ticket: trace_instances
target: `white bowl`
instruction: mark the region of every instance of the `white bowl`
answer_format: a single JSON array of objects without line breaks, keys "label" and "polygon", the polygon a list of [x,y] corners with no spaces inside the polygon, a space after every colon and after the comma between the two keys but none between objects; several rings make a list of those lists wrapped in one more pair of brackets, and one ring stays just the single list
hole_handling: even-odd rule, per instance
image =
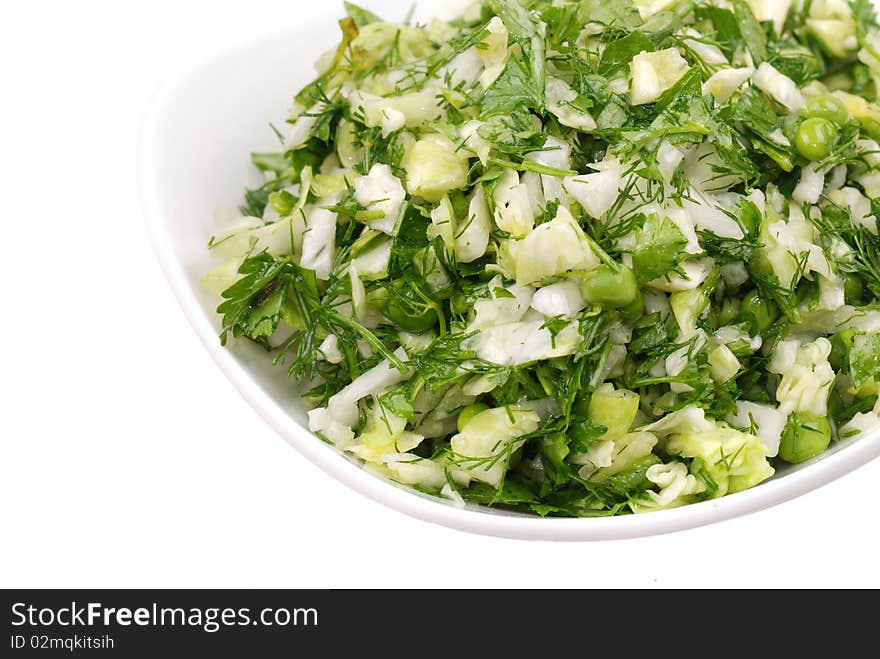
[{"label": "white bowl", "polygon": [[[139,165],[142,201],[150,234],[165,273],[189,321],[218,365],[255,409],[297,450],[338,480],[373,499],[414,517],[472,532],[514,538],[554,540],[617,539],[663,533],[704,525],[766,508],[819,487],[860,466],[880,454],[880,433],[838,445],[812,462],[782,469],[775,478],[749,491],[677,509],[636,516],[577,519],[542,518],[475,507],[462,509],[379,478],[321,441],[307,429],[305,410],[283,368],[274,368],[266,352],[243,342],[222,349],[218,339],[217,299],[200,288],[199,280],[212,263],[205,245],[215,229],[214,208],[239,204],[244,186],[260,181],[249,160],[250,151],[277,150],[277,141],[268,124],[282,121],[294,91],[313,77],[312,62],[337,41],[337,21],[343,4],[334,0],[324,17],[221,53],[187,73],[158,96],[149,113],[143,130]],[[391,18],[404,16],[411,0],[364,3]],[[431,3],[423,3],[422,15],[431,15]],[[440,2],[448,12],[450,2]]]}]

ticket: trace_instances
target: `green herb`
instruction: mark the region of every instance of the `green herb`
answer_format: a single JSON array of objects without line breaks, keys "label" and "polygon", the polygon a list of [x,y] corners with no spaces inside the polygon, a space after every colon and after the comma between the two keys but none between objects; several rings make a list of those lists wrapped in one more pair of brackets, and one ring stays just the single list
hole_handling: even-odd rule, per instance
[{"label": "green herb", "polygon": [[756,64],[759,64],[767,59],[767,35],[755,17],[746,0],[732,0],[731,2],[741,35]]},{"label": "green herb", "polygon": [[374,23],[378,23],[383,22],[381,18],[369,11],[353,3],[346,1],[344,4],[348,16],[354,21],[358,28],[361,28]]},{"label": "green herb", "polygon": [[644,225],[636,238],[636,246],[633,256],[633,268],[642,283],[656,279],[674,270],[682,257],[681,250],[687,244],[687,240],[676,225],[667,218],[661,218],[655,214],[651,214],[646,220]]}]

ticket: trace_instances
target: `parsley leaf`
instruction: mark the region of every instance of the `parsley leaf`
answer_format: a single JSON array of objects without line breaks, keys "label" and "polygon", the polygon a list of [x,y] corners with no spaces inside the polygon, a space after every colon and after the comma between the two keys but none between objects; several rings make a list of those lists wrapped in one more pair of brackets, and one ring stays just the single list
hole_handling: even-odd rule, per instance
[{"label": "parsley leaf", "polygon": [[540,110],[543,104],[544,94],[543,85],[532,74],[521,59],[512,57],[508,61],[504,70],[497,80],[487,91],[482,102],[482,117],[485,119],[501,115],[509,115],[515,111],[526,108]]},{"label": "parsley leaf", "polygon": [[849,357],[850,367],[850,372],[853,382],[853,386],[858,389],[868,382],[880,379],[880,334],[866,334],[854,338]]},{"label": "parsley leaf", "polygon": [[786,172],[791,171],[794,167],[791,145],[787,143],[781,129],[783,124],[764,95],[755,88],[748,88],[741,96],[737,103],[733,107],[730,116],[730,120],[738,123],[742,128],[743,135],[749,138],[753,148],[769,157],[773,162]]},{"label": "parsley leaf", "polygon": [[681,250],[688,242],[679,228],[668,218],[662,218],[655,214],[651,214],[647,218],[643,227],[636,235],[636,245],[633,255],[633,268],[642,284],[663,276],[675,269],[683,255]]},{"label": "parsley leaf", "polygon": [[[505,71],[507,78],[505,86],[528,91],[524,96],[521,92],[520,97],[532,101],[534,109],[543,110],[545,87],[545,40],[543,34],[545,26],[534,19],[532,14],[517,2],[498,0],[488,0],[488,6],[500,17],[507,28],[511,37],[522,48],[522,58],[512,56],[511,61],[517,61],[520,66],[511,68],[510,61]],[[500,93],[500,97],[511,96],[510,91]],[[523,81],[521,76],[527,78],[528,82]],[[493,87],[499,84],[499,79]]]},{"label": "parsley leaf", "polygon": [[597,23],[608,28],[616,28],[626,30],[631,30],[641,26],[642,20],[639,12],[634,6],[632,0],[581,0],[578,9],[578,18],[581,24],[592,23]]},{"label": "parsley leaf", "polygon": [[598,67],[598,73],[603,76],[611,76],[621,70],[628,68],[634,57],[643,51],[651,52],[655,50],[654,45],[646,35],[639,31],[635,31],[623,37],[610,42],[603,52]]},{"label": "parsley leaf", "polygon": [[229,332],[236,338],[243,336],[260,342],[276,330],[280,319],[281,309],[288,282],[284,276],[289,271],[291,264],[289,260],[277,260],[266,252],[262,252],[245,260],[238,271],[243,277],[221,294],[225,301],[218,307],[217,312],[223,316],[222,322],[221,343],[225,346]]},{"label": "parsley leaf", "polygon": [[735,17],[738,23],[740,33],[756,65],[766,61],[768,56],[767,46],[768,42],[766,32],[756,18],[750,6],[746,0],[731,0]]},{"label": "parsley leaf", "polygon": [[347,15],[354,21],[358,28],[364,27],[370,24],[383,22],[382,19],[375,14],[351,2],[347,1],[344,4]]}]

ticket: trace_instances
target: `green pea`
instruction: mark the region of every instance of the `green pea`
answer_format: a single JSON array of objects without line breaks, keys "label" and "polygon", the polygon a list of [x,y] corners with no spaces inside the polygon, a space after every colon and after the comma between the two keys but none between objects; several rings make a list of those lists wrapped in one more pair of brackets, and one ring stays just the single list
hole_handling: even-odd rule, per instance
[{"label": "green pea", "polygon": [[730,297],[732,298],[725,298],[720,311],[718,314],[718,321],[720,328],[731,324],[738,316],[741,310],[741,303],[739,299]]},{"label": "green pea", "polygon": [[756,254],[749,267],[752,272],[756,275],[768,275],[773,274],[773,270],[772,265],[766,253],[762,250]]},{"label": "green pea", "polygon": [[437,317],[433,310],[426,310],[414,315],[396,300],[390,300],[384,314],[394,323],[405,331],[416,333],[423,333],[433,328],[437,323]]},{"label": "green pea", "polygon": [[712,328],[713,330],[717,330],[721,326],[719,323],[719,312],[713,305],[709,309],[705,319],[708,326]]},{"label": "green pea", "polygon": [[828,419],[807,413],[796,413],[790,416],[781,441],[779,455],[782,460],[795,464],[808,460],[822,453],[829,447],[831,439],[831,428]]},{"label": "green pea", "polygon": [[466,296],[459,294],[455,294],[450,301],[450,309],[453,314],[462,315],[467,314],[470,308]]},{"label": "green pea", "polygon": [[624,266],[619,266],[617,270],[608,265],[604,264],[587,273],[587,277],[581,284],[581,291],[584,297],[588,302],[612,308],[624,308],[637,300],[639,289],[635,275],[632,270]]},{"label": "green pea", "polygon": [[436,326],[439,320],[435,309],[427,305],[413,288],[401,280],[392,284],[394,290],[389,290],[383,311],[386,317],[396,325],[406,331],[417,333],[425,332]]},{"label": "green pea", "polygon": [[858,305],[863,301],[865,289],[862,279],[857,274],[848,274],[845,279],[845,301],[847,304]]},{"label": "green pea", "polygon": [[830,120],[819,117],[813,117],[805,120],[799,127],[795,136],[795,146],[800,155],[811,161],[820,161],[829,156],[832,152],[839,136],[839,131]]},{"label": "green pea", "polygon": [[778,316],[778,307],[772,302],[764,300],[757,291],[754,291],[746,296],[742,303],[739,316],[743,321],[751,323],[751,334],[754,336],[764,332],[771,327]]},{"label": "green pea", "polygon": [[850,119],[850,114],[843,102],[834,96],[828,95],[821,95],[809,99],[801,110],[801,114],[805,117],[810,118],[821,118],[830,121],[838,126],[844,126]]},{"label": "green pea", "polygon": [[629,304],[621,308],[620,312],[622,317],[626,320],[634,320],[639,318],[644,315],[645,306],[644,301],[644,297],[640,291],[637,291],[636,298]]},{"label": "green pea", "polygon": [[477,415],[489,409],[488,405],[481,403],[475,403],[462,409],[458,416],[457,425],[459,432],[462,432],[465,426]]}]

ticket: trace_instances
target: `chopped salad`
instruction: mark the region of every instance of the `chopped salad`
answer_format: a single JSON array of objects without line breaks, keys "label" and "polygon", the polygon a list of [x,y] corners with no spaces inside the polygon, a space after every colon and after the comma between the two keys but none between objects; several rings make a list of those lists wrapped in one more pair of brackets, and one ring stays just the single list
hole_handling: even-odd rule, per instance
[{"label": "chopped salad", "polygon": [[301,395],[310,407],[309,426],[316,435],[393,481],[463,504],[474,503],[548,516],[597,516],[653,511],[716,498],[759,485],[784,463],[801,463],[880,425],[880,237],[880,27],[868,0],[484,0],[451,22],[392,23],[347,2],[339,43],[317,61],[317,78],[296,94],[276,152],[252,154],[266,183],[247,192],[239,217],[210,240],[218,265],[203,282],[221,297],[222,339],[256,341],[291,377],[291,396]]}]

